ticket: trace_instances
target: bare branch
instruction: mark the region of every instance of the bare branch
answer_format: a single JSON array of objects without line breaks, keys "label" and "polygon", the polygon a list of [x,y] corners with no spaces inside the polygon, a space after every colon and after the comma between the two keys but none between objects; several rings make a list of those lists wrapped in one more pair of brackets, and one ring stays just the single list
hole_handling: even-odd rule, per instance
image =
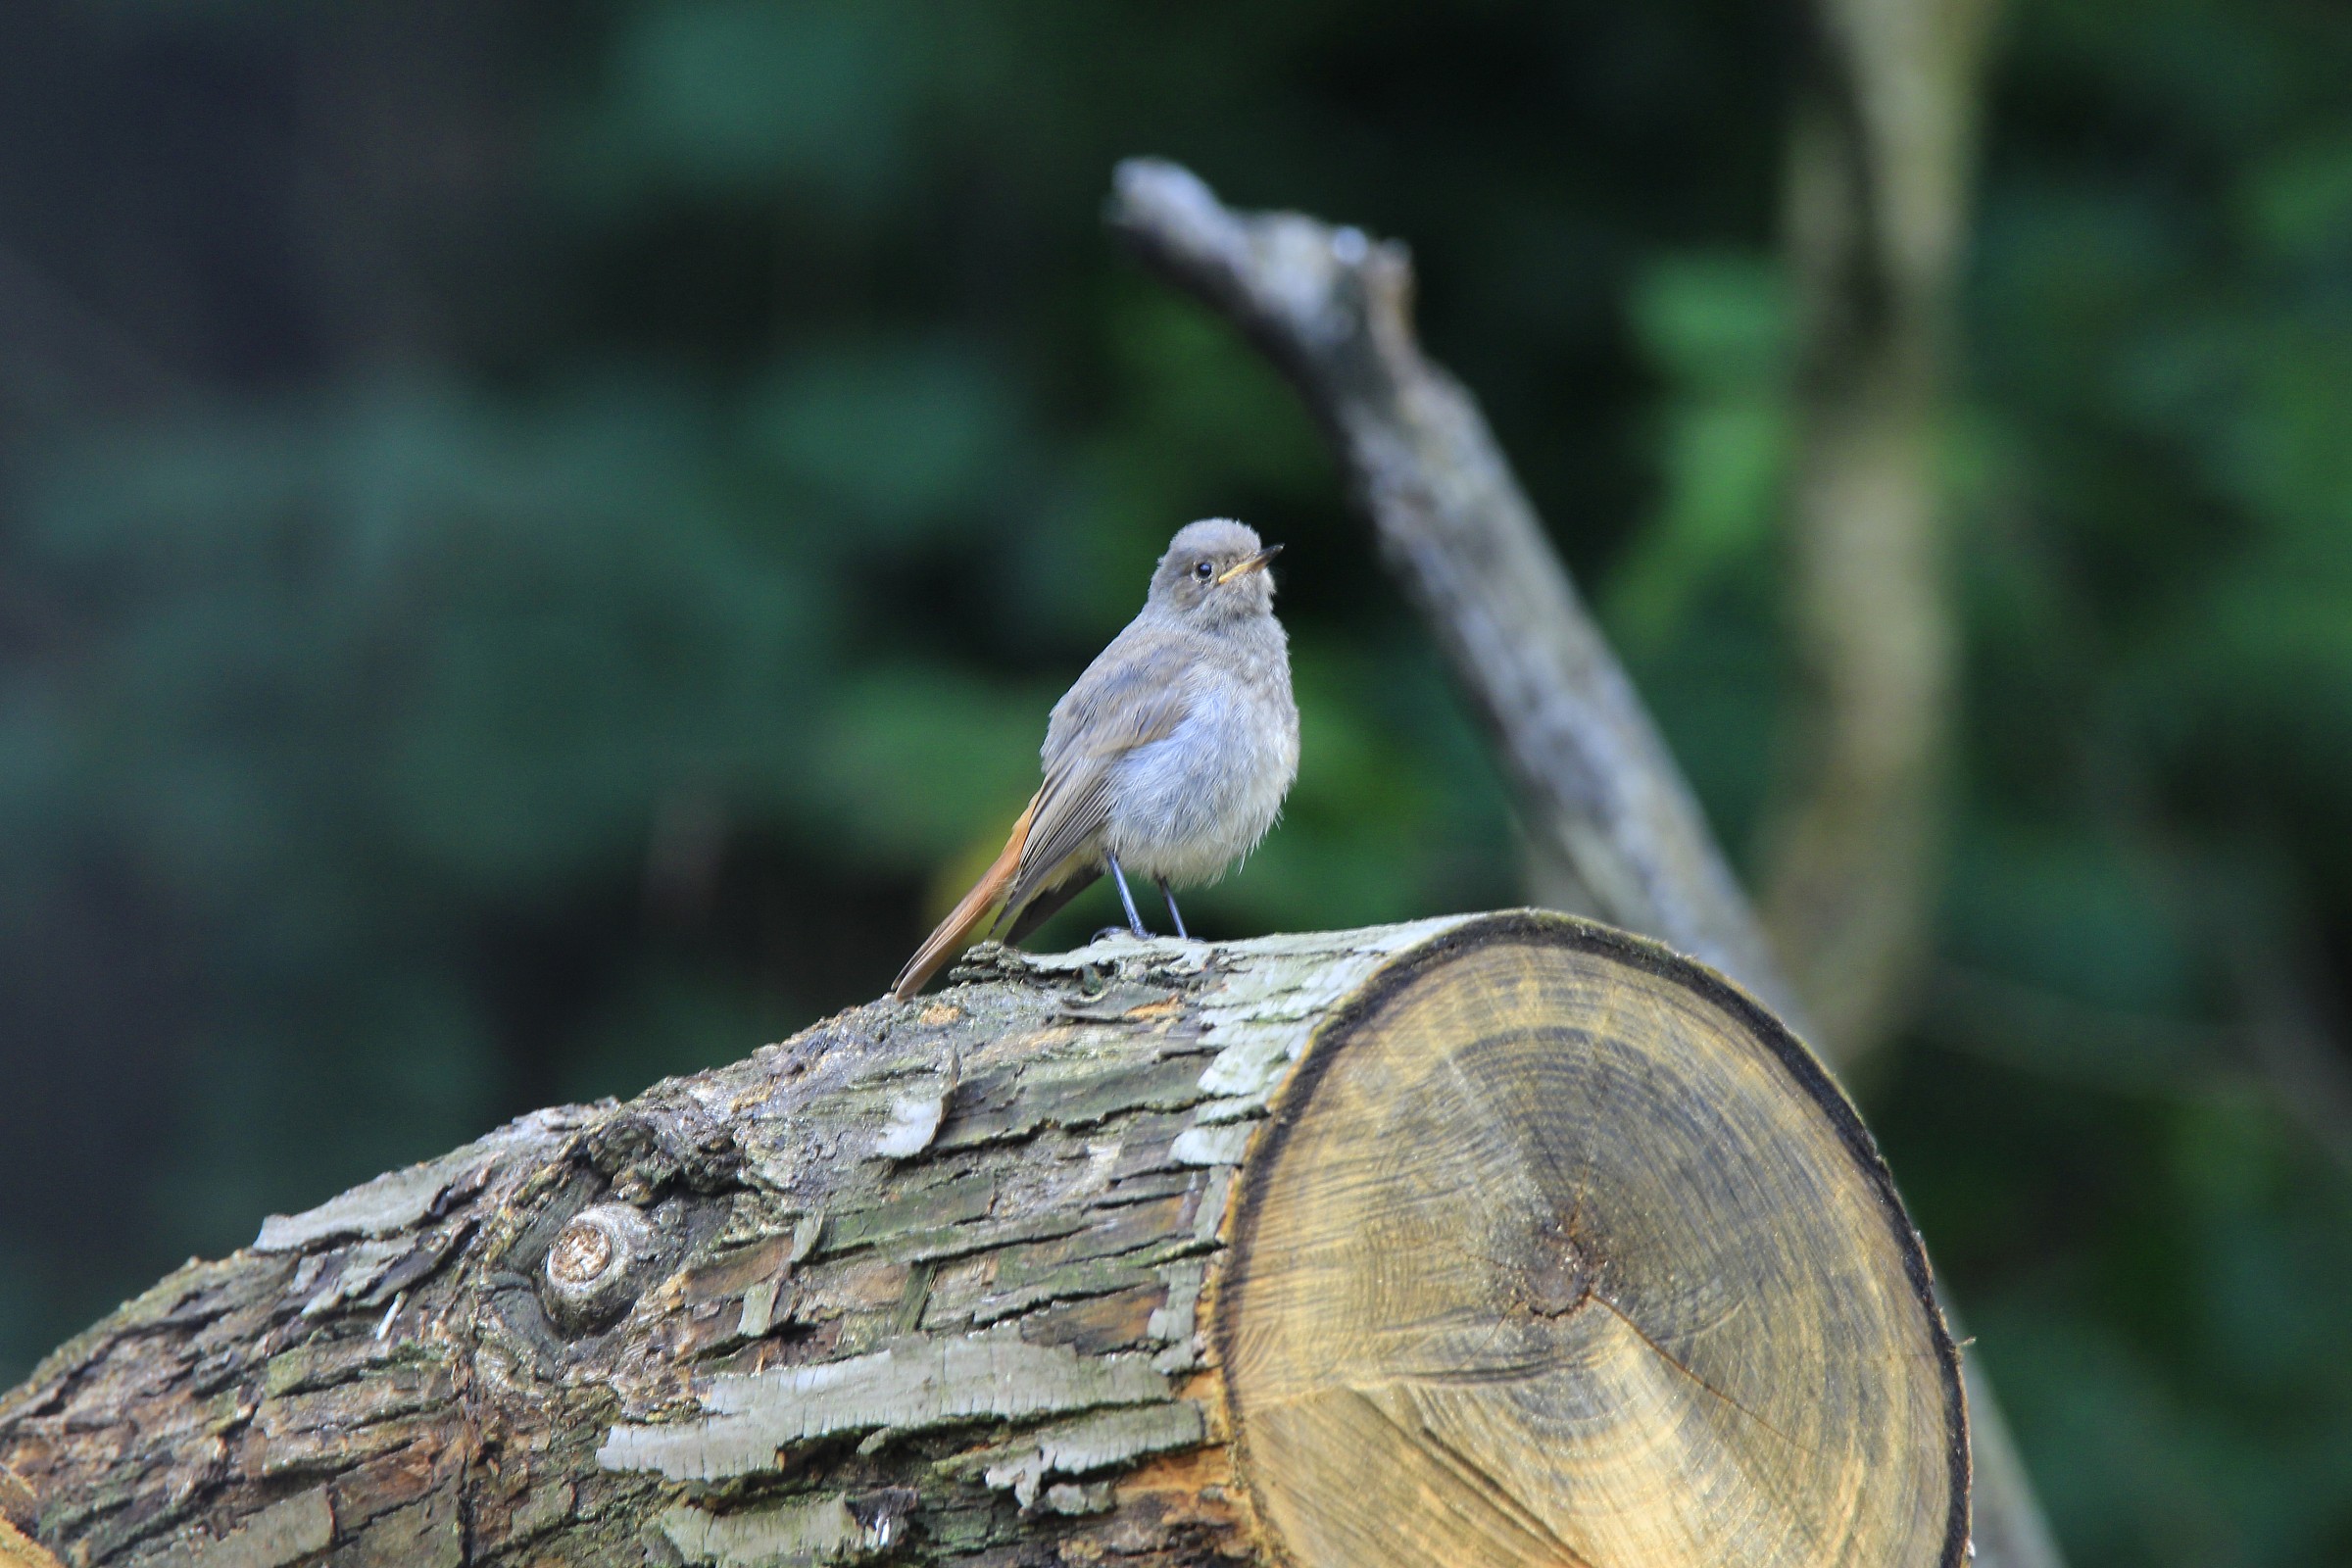
[{"label": "bare branch", "polygon": [[1601,637],[1468,391],[1419,351],[1409,317],[1414,278],[1405,247],[1297,214],[1236,214],[1184,168],[1136,159],[1120,166],[1108,220],[1146,264],[1229,318],[1293,380],[1339,451],[1352,495],[1371,519],[1386,563],[1429,622],[1504,761],[1528,834],[1571,865],[1608,918],[1695,956],[1733,977],[1793,1022],[1799,1010],[1702,816],[1620,664]]}]

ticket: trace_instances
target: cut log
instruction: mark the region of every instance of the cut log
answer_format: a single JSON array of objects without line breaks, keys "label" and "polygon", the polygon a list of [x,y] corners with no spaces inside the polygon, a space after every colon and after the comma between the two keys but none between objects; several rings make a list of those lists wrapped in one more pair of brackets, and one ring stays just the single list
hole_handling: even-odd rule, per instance
[{"label": "cut log", "polygon": [[943,994],[853,1009],[733,1066],[660,1085],[633,1103],[539,1112],[459,1152],[266,1224],[252,1249],[185,1268],[61,1349],[0,1402],[0,1481],[22,1482],[18,1521],[64,1563],[543,1563],[1294,1564],[1298,1568],[1959,1564],[1965,1549],[1969,1472],[1957,1354],[1935,1308],[1924,1256],[1865,1130],[1805,1050],[1726,981],[1645,941],[1554,914],[1509,913],[1225,945],[1111,939],[1061,956],[981,949]]}]

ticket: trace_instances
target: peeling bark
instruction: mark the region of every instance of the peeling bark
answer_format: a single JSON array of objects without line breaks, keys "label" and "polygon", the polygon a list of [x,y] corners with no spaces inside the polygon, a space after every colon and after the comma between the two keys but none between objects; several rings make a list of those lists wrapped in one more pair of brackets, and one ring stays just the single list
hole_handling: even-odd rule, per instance
[{"label": "peeling bark", "polygon": [[[553,1109],[264,1228],[251,1249],[189,1265],[55,1352],[0,1404],[0,1563],[285,1568],[296,1563],[1082,1563],[1348,1562],[1316,1548],[1334,1484],[1350,1503],[1410,1470],[1282,1446],[1286,1424],[1313,1414],[1316,1357],[1265,1353],[1316,1298],[1281,1270],[1322,1247],[1267,1249],[1268,1226],[1311,1229],[1328,1160],[1270,1164],[1306,1136],[1372,1139],[1373,1165],[1392,1174],[1433,1154],[1517,1197],[1475,1201],[1492,1281],[1447,1257],[1385,1254],[1368,1301],[1422,1282],[1456,1294],[1463,1379],[1446,1374],[1412,1317],[1307,1340],[1372,1354],[1401,1326],[1415,1359],[1374,1406],[1420,1436],[1404,1459],[1458,1468],[1478,1433],[1565,1397],[1738,1483],[1760,1466],[1788,1474],[1725,1513],[1744,1532],[1765,1507],[1801,1561],[1876,1563],[1887,1539],[1930,1543],[1905,1560],[1957,1562],[1967,1475],[1956,1358],[1929,1296],[1924,1258],[1861,1126],[1803,1051],[1738,992],[1659,948],[1561,917],[1519,913],[1217,946],[1115,938],[1063,956],[980,949],[945,994],[855,1008],[732,1066],[659,1085],[632,1103]],[[1510,1456],[1575,1467],[1585,1449],[1557,1436],[1478,1460],[1476,1494],[1503,1522],[1444,1556],[1461,1564],[1559,1560],[1516,1547],[1603,1529],[1694,1529],[1679,1464],[1653,1461],[1654,1508],[1618,1506],[1596,1524],[1586,1493]],[[1354,1103],[1305,1081],[1302,1059],[1348,1072],[1535,1070],[1482,1090],[1490,1112],[1576,1130],[1576,1152],[1536,1158],[1464,1119],[1458,1143],[1384,1135],[1365,1118],[1392,1111],[1445,1129],[1454,1095],[1418,1088]],[[1599,1102],[1544,1107],[1572,1081],[1621,1086],[1676,1128],[1721,1120],[1695,1156],[1647,1138],[1615,1149]],[[1731,1259],[1694,1282],[1642,1261],[1693,1223]],[[1508,1030],[1416,1024],[1413,1007],[1534,1008]],[[1615,1217],[1544,1186],[1554,1166],[1635,1194]],[[1798,1182],[1809,1202],[1765,1200],[1745,1159]],[[1450,1515],[1414,1513],[1408,1485],[1393,1537],[1446,1532]],[[1236,1225],[1261,1239],[1247,1280],[1236,1273]],[[1464,1398],[1481,1411],[1471,1439],[1442,1432]],[[1825,1456],[1790,1471],[1789,1432]],[[1495,1346],[1553,1346],[1488,1366]],[[1438,1404],[1397,1404],[1431,1375]],[[1505,1055],[1451,1062],[1507,1036]],[[1859,1466],[1856,1432],[1885,1450]]]}]

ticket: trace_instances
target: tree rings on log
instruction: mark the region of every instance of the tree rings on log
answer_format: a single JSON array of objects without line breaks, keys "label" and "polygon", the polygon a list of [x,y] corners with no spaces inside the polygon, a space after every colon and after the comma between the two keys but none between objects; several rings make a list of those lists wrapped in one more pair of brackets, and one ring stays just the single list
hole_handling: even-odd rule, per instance
[{"label": "tree rings on log", "polygon": [[1215,1323],[1238,1462],[1268,1533],[1300,1568],[1748,1565],[1828,1568],[1960,1562],[1967,1537],[1968,1453],[1957,1356],[1933,1300],[1925,1257],[1867,1133],[1821,1068],[1770,1016],[1710,973],[1649,945],[1567,921],[1530,920],[1476,944],[1447,938],[1387,968],[1323,1023],[1245,1171]]}]

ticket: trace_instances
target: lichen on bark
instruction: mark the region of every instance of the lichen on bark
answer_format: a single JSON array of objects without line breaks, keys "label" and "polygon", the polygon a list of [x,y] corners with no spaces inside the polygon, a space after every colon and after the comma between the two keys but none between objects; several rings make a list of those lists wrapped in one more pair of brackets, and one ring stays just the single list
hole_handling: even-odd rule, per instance
[{"label": "lichen on bark", "polygon": [[[1443,922],[1220,946],[1113,940],[1053,957],[982,949],[950,995],[855,1008],[729,1067],[658,1085],[634,1102],[541,1111],[439,1159],[377,1179],[300,1215],[270,1217],[250,1249],[184,1268],[53,1354],[0,1403],[0,1463],[25,1483],[28,1535],[63,1563],[280,1568],[293,1563],[1028,1561],[1111,1551],[1134,1564],[1206,1563],[1249,1552],[1240,1509],[1220,1484],[1221,1416],[1201,1369],[1200,1306],[1237,1161],[1317,1017],[1384,959],[1446,927]],[[643,1219],[625,1300],[601,1321],[567,1316],[546,1270],[612,1266],[608,1254],[560,1253],[559,1238],[594,1206],[619,1204]]]}]

